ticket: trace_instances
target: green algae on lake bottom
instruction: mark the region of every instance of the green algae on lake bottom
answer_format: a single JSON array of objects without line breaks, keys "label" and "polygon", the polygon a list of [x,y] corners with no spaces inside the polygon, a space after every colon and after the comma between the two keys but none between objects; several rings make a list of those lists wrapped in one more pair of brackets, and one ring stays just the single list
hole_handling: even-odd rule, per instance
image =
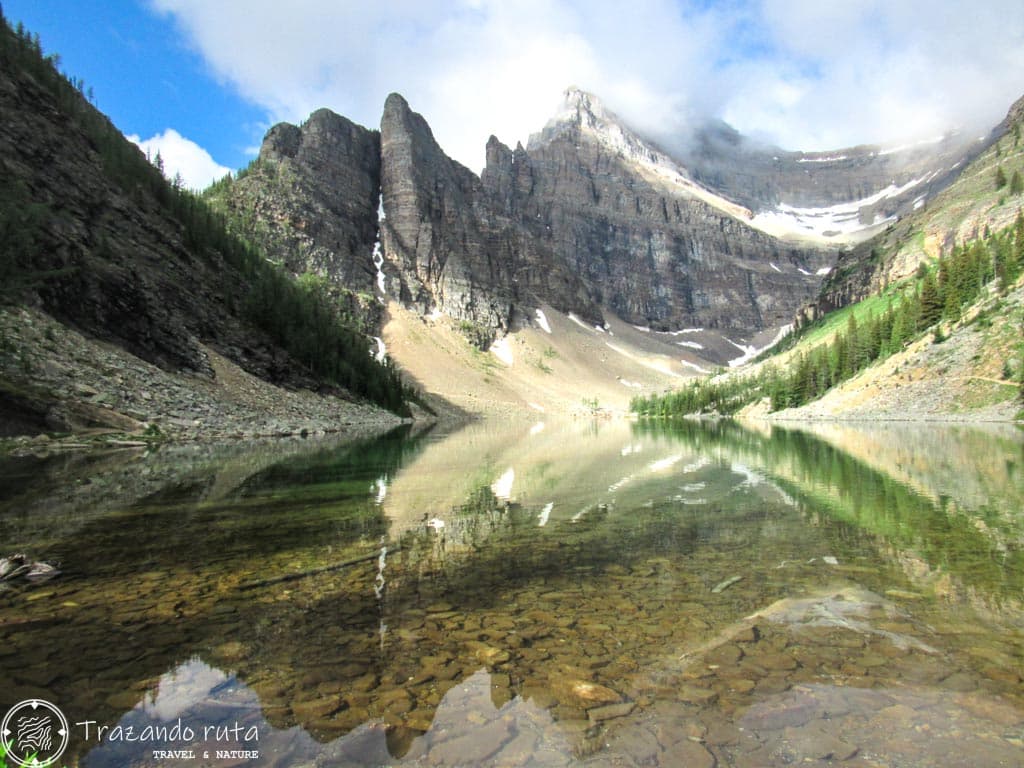
[{"label": "green algae on lake bottom", "polygon": [[[199,461],[159,454],[46,465],[33,479],[20,462],[17,489],[1,496],[0,542],[38,558],[60,560],[66,575],[43,586],[0,591],[0,708],[34,696],[59,704],[72,722],[92,721],[110,728],[102,740],[74,726],[67,762],[89,766],[172,765],[155,750],[208,751],[210,765],[504,765],[627,764],[764,766],[842,761],[850,765],[1016,765],[1024,758],[1023,441],[1014,431],[932,430],[853,428],[824,435],[777,429],[766,435],[730,424],[571,424],[475,425],[453,434],[399,433],[359,443],[291,442]],[[125,740],[124,733],[177,722],[193,728],[193,738],[156,743]],[[988,448],[984,462],[964,457],[980,442]]]}]

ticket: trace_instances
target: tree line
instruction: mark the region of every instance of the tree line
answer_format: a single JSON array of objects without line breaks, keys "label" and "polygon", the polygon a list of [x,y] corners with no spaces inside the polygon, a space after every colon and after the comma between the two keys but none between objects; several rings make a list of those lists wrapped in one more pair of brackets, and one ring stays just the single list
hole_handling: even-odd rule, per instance
[{"label": "tree line", "polygon": [[[38,35],[29,33],[20,23],[13,29],[0,11],[0,67],[8,71],[23,71],[49,94],[62,118],[77,127],[96,149],[107,177],[139,203],[152,198],[180,225],[185,248],[220,270],[227,265],[243,276],[239,308],[244,317],[321,380],[345,388],[396,413],[409,414],[406,401],[417,394],[404,384],[391,362],[378,363],[372,356],[368,337],[343,322],[336,304],[318,284],[299,285],[279,267],[268,262],[258,245],[231,234],[224,216],[210,208],[204,200],[179,184],[173,184],[107,118],[90,104],[91,94],[82,81],[59,72],[59,56],[44,54]],[[0,251],[0,277],[5,287],[0,300],[13,301],[23,295],[24,288],[48,275],[34,268],[51,219],[44,204],[34,202],[27,186],[6,172],[0,179],[0,233],[4,244]]]},{"label": "tree line", "polygon": [[[984,236],[954,248],[950,254],[942,256],[932,268],[921,265],[915,280],[890,300],[885,312],[859,320],[851,308],[845,329],[837,333],[830,344],[822,344],[795,357],[783,371],[769,364],[754,375],[721,376],[695,381],[675,392],[632,399],[631,410],[641,415],[669,417],[706,413],[733,414],[749,403],[768,396],[772,411],[805,405],[868,366],[905,348],[908,344],[930,330],[936,343],[945,339],[941,323],[960,321],[964,308],[976,302],[991,285],[998,292],[1006,292],[1024,270],[1024,215],[1019,210],[1014,224],[1000,233]],[[1024,371],[1021,371],[1021,396],[1024,400]],[[800,331],[804,334],[816,326],[810,325]]]}]

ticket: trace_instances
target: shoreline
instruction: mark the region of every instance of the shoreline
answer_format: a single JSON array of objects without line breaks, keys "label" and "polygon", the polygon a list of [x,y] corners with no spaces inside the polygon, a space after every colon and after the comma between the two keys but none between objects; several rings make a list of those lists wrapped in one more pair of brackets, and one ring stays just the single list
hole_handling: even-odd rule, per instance
[{"label": "shoreline", "polygon": [[270,438],[372,434],[413,422],[372,404],[307,390],[284,389],[250,374],[212,348],[199,344],[214,375],[160,369],[114,344],[86,336],[37,309],[25,307],[0,308],[0,411],[7,434],[0,437],[0,451],[79,450],[94,447],[139,447],[172,443],[243,441]]}]

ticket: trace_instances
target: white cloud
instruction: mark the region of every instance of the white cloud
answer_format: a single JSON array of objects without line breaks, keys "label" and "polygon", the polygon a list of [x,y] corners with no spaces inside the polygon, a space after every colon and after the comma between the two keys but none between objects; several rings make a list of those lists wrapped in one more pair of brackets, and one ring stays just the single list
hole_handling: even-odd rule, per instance
[{"label": "white cloud", "polygon": [[207,151],[194,142],[182,136],[175,129],[168,128],[162,133],[143,140],[136,134],[126,137],[141,148],[149,157],[154,158],[159,154],[163,163],[165,175],[171,180],[179,173],[186,187],[196,190],[202,190],[213,181],[222,178],[231,170],[216,163]]},{"label": "white cloud", "polygon": [[698,113],[723,117],[744,132],[758,134],[788,148],[823,149],[934,133],[961,123],[995,124],[1024,89],[1024,5],[1018,0],[991,0],[968,7],[959,0],[866,0],[857,3],[814,0],[738,0],[717,4],[694,0],[623,3],[618,0],[463,0],[383,0],[374,4],[344,0],[218,0],[150,0],[156,10],[171,16],[214,73],[249,99],[265,107],[273,120],[301,121],[314,109],[325,105],[365,126],[377,127],[386,94],[397,90],[427,119],[445,151],[477,171],[482,167],[484,142],[492,132],[511,145],[540,129],[557,108],[563,89],[572,84],[590,90],[642,130],[663,135],[682,132]]},{"label": "white cloud", "polygon": [[739,62],[726,75],[731,81],[721,111],[723,117],[744,132],[760,132],[790,148],[833,148],[868,142],[934,135],[952,127],[989,128],[1003,118],[1010,104],[1024,93],[1024,5],[1016,0],[993,0],[969,6],[955,0],[865,0],[855,3],[812,0],[764,0],[756,6],[760,39],[767,49],[763,55]]}]

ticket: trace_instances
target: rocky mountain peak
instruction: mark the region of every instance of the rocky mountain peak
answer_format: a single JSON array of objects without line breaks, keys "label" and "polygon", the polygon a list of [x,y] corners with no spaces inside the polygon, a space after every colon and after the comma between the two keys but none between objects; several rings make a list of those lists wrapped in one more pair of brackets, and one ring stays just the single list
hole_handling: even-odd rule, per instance
[{"label": "rocky mountain peak", "polygon": [[386,98],[381,122],[382,126],[387,125],[391,126],[404,125],[408,124],[414,114],[403,96],[396,92],[392,92]]},{"label": "rocky mountain peak", "polygon": [[263,243],[268,255],[296,274],[311,272],[325,276],[353,291],[371,292],[376,272],[372,265],[372,253],[377,234],[377,213],[380,183],[380,134],[358,125],[328,109],[318,109],[301,126],[284,123],[273,126],[265,136],[258,159],[249,170],[220,192],[224,205],[249,227],[248,237]]},{"label": "rocky mountain peak", "polygon": [[[424,314],[439,311],[462,322],[482,347],[490,342],[497,331],[508,330],[515,298],[512,273],[515,255],[507,223],[490,217],[482,181],[465,167],[446,156],[436,142],[424,117],[412,111],[403,97],[393,93],[387,98],[381,124],[381,190],[383,210],[387,213],[379,228],[389,292]],[[500,143],[496,139],[488,145],[490,151],[499,152]]]},{"label": "rocky mountain peak", "polygon": [[302,141],[302,131],[298,126],[286,123],[281,123],[272,127],[265,136],[260,149],[259,157],[268,160],[277,162],[285,158],[294,158],[298,152]]},{"label": "rocky mountain peak", "polygon": [[447,159],[434,137],[428,122],[418,113],[413,111],[404,97],[397,93],[391,93],[386,99],[381,121],[381,134],[383,139],[387,141],[408,142],[416,147],[417,151],[443,156]]},{"label": "rocky mountain peak", "polygon": [[616,114],[605,108],[599,97],[575,87],[571,87],[564,92],[564,102],[562,107],[539,134],[531,136],[527,147],[531,150],[564,136],[585,136],[624,156],[641,161],[670,162],[668,158],[635,134]]}]

